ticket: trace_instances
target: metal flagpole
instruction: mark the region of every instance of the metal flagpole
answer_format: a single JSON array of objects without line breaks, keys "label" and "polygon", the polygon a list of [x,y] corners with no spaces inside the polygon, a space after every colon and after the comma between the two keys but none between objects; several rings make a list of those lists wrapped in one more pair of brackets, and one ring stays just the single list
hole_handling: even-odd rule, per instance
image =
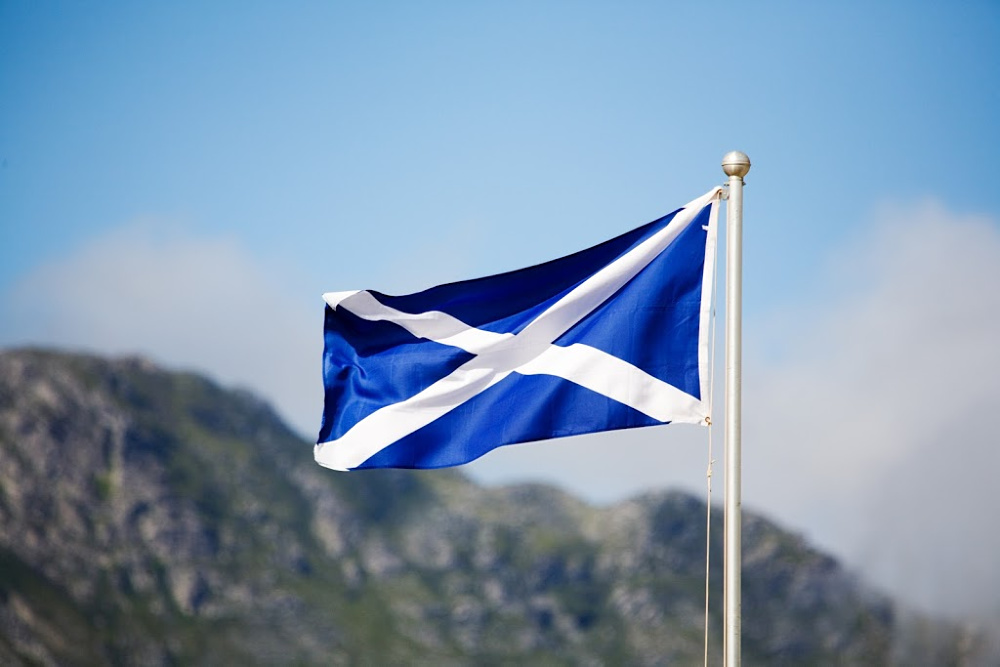
[{"label": "metal flagpole", "polygon": [[743,178],[750,169],[750,160],[745,153],[733,151],[726,154],[722,161],[722,168],[729,178],[727,209],[726,329],[725,396],[725,493],[724,636],[724,667],[739,667],[741,662],[741,368],[742,269],[742,230]]}]

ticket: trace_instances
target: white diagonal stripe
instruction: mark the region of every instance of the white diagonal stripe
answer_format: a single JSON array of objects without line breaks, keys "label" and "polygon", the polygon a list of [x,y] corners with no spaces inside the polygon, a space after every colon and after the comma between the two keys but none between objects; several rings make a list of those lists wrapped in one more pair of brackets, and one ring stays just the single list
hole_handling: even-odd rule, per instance
[{"label": "white diagonal stripe", "polygon": [[721,189],[716,188],[682,208],[666,227],[595,273],[537,317],[516,335],[502,334],[476,329],[439,310],[416,314],[402,312],[382,304],[368,292],[340,292],[323,295],[330,307],[342,307],[365,319],[391,321],[422,338],[450,345],[478,355],[445,377],[406,400],[383,407],[366,416],[339,438],[315,445],[315,458],[319,464],[342,471],[358,466],[383,448],[441,417],[514,372],[555,375],[608,396],[661,421],[702,421],[705,416],[702,402],[623,360],[586,345],[556,346],[551,343],[594,310],[642,270],[684,230],[703,207],[717,198]]},{"label": "white diagonal stripe", "polygon": [[490,369],[478,368],[469,369],[462,366],[422,391],[404,401],[385,406],[368,415],[357,423],[340,438],[316,445],[315,452],[316,461],[326,467],[338,470],[348,470],[357,466],[392,443],[431,423],[505,378],[510,371],[498,373]]},{"label": "white diagonal stripe", "polygon": [[550,307],[524,328],[518,335],[533,337],[537,335],[552,342],[590,313],[632,279],[673,241],[690,223],[703,207],[718,196],[722,188],[715,188],[703,196],[691,202],[678,212],[667,226],[591,276]]},{"label": "white diagonal stripe", "polygon": [[695,423],[702,421],[705,417],[701,401],[618,357],[584,344],[574,344],[566,347],[552,345],[534,359],[514,370],[520,374],[545,374],[560,377],[613,399],[660,421]]},{"label": "white diagonal stripe", "polygon": [[359,317],[373,321],[383,320],[396,323],[417,337],[456,347],[474,354],[484,353],[491,346],[514,336],[509,333],[498,333],[486,331],[473,327],[444,312],[438,311],[429,311],[417,314],[406,313],[382,304],[367,291],[324,293],[324,299],[332,308],[343,307]]}]

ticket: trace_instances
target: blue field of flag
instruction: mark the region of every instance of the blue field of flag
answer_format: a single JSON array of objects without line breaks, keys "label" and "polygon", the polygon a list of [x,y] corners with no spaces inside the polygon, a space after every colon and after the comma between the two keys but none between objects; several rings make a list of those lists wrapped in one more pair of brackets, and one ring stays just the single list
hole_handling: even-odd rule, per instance
[{"label": "blue field of flag", "polygon": [[432,468],[468,463],[498,446],[599,431],[654,425],[675,421],[704,423],[708,415],[703,399],[707,358],[707,333],[714,266],[715,228],[720,189],[714,190],[677,211],[592,248],[541,265],[494,276],[439,286],[407,296],[391,296],[372,291],[326,293],[323,370],[325,397],[323,419],[315,453],[318,463],[337,470],[383,467]]}]

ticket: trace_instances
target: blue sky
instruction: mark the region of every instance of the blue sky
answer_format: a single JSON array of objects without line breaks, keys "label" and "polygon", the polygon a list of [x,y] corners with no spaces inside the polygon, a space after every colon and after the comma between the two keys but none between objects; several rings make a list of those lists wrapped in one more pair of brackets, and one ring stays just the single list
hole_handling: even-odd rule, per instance
[{"label": "blue sky", "polygon": [[[995,569],[975,552],[997,553],[998,519],[984,512],[953,526],[947,511],[989,506],[987,468],[997,466],[996,437],[977,418],[1000,403],[1000,319],[993,314],[1000,278],[1000,207],[992,169],[1000,139],[1000,6],[995,2],[939,3],[381,3],[0,3],[0,345],[49,344],[116,354],[136,352],[257,390],[310,438],[319,426],[322,291],[365,288],[405,294],[438,283],[518,268],[581,249],[666,213],[722,182],[721,156],[739,148],[753,160],[745,197],[745,501],[838,553],[888,588],[912,589],[913,578],[941,583],[909,594],[917,603],[953,610],[997,610],[1000,576],[975,597],[970,581]],[[664,486],[704,488],[704,434],[679,427],[580,439],[495,452],[468,469],[487,483],[529,479],[555,482],[597,503]],[[950,545],[900,568],[900,558],[930,532]],[[933,487],[940,508],[922,508],[923,523],[908,519]]]}]

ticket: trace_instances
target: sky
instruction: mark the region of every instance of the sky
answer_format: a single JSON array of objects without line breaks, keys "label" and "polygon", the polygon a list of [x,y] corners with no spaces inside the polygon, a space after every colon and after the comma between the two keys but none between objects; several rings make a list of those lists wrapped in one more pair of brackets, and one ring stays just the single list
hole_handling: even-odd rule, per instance
[{"label": "sky", "polygon": [[[350,3],[89,3],[0,1],[0,346],[46,345],[105,354],[141,354],[175,369],[194,370],[266,397],[305,439],[314,440],[321,414],[322,292],[368,288],[396,294],[536,264],[600,242],[663,215],[725,181],[719,162],[729,150],[743,150],[753,162],[744,193],[743,503],[841,558],[866,578],[918,608],[954,614],[1000,614],[1000,525],[991,472],[1000,469],[1000,443],[989,419],[1000,407],[1000,191],[993,173],[1000,134],[1000,3],[932,3],[416,2]],[[707,429],[678,425],[501,448],[465,469],[483,484],[548,481],[599,505],[664,487],[706,493]],[[722,501],[722,429],[712,438],[714,502]]]}]

